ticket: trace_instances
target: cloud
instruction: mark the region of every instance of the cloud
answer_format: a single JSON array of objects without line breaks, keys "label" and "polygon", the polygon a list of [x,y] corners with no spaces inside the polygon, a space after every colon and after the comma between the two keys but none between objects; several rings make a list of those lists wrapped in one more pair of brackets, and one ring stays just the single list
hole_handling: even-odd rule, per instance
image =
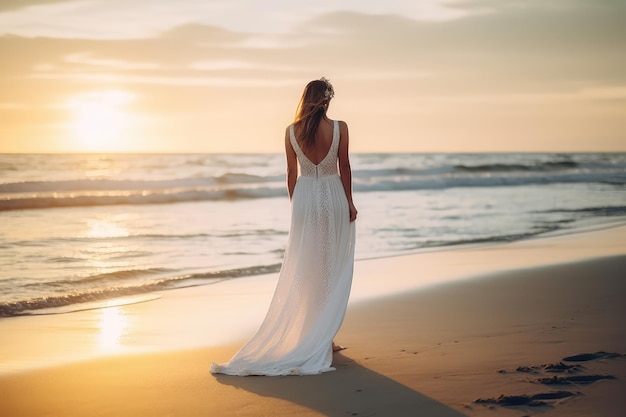
[{"label": "cloud", "polygon": [[166,31],[161,34],[162,38],[171,39],[186,40],[192,42],[208,42],[225,46],[235,44],[249,38],[250,34],[241,33],[228,30],[222,28],[195,23],[191,23],[177,26]]},{"label": "cloud", "polygon": [[366,63],[373,66],[400,66],[453,75],[459,80],[489,81],[491,85],[507,83],[514,85],[536,84],[542,88],[549,84],[559,89],[569,82],[624,82],[626,74],[626,28],[618,11],[624,8],[609,1],[598,3],[575,2],[573,7],[565,8],[566,2],[551,2],[552,8],[543,7],[535,2],[524,2],[528,7],[494,9],[500,2],[489,2],[494,8],[490,13],[469,15],[458,19],[441,22],[417,21],[393,15],[366,15],[350,13],[335,13],[314,19],[302,28],[304,33],[313,34],[326,40],[324,46],[331,50],[342,50],[346,55],[337,54],[337,59],[346,62]]},{"label": "cloud", "polygon": [[[65,56],[65,62],[75,64],[80,64],[95,67],[100,67],[104,69],[115,70],[153,70],[159,68],[159,64],[147,62],[132,62],[113,59],[103,59],[94,57],[92,53],[88,52],[84,52],[80,53],[73,53]],[[45,64],[38,67],[41,72],[46,72],[49,70],[54,70],[54,66],[46,67]]]},{"label": "cloud", "polygon": [[45,5],[57,3],[62,3],[69,2],[77,0],[2,0],[0,3],[0,12],[12,11],[38,5]]},{"label": "cloud", "polygon": [[278,79],[243,77],[213,76],[200,77],[180,76],[162,76],[113,74],[101,73],[84,73],[76,74],[44,73],[30,76],[29,79],[46,80],[58,80],[73,81],[81,83],[108,84],[123,84],[128,86],[145,84],[152,85],[159,85],[183,87],[195,87],[199,86],[216,87],[234,87],[238,88],[257,87],[277,87],[287,85],[299,85],[302,80],[296,79],[282,78]]},{"label": "cloud", "polygon": [[[599,126],[624,131],[616,116],[623,108],[626,74],[626,27],[621,21],[623,5],[612,1],[555,0],[549,3],[527,0],[509,2],[468,0],[449,5],[463,9],[462,17],[440,21],[417,20],[398,15],[345,12],[326,13],[294,26],[289,33],[245,33],[197,23],[182,24],[141,39],[70,39],[12,36],[0,36],[0,90],[4,92],[0,113],[46,107],[67,100],[67,96],[113,88],[131,93],[137,98],[132,105],[164,123],[174,115],[183,117],[191,135],[206,120],[197,113],[208,110],[215,116],[213,123],[238,123],[237,114],[254,113],[254,118],[274,120],[291,107],[307,81],[325,74],[334,81],[338,91],[337,109],[350,116],[362,118],[363,131],[372,136],[386,135],[386,130],[375,125],[380,116],[398,126],[399,135],[410,138],[412,130],[429,125],[431,131],[450,138],[472,128],[472,120],[483,117],[481,134],[488,134],[489,120],[500,118],[500,126],[524,125],[537,118],[560,120],[588,117],[588,132]],[[436,126],[450,119],[463,120],[456,132],[449,126]],[[562,131],[574,132],[575,123],[569,123]],[[252,122],[235,128],[252,130]]]},{"label": "cloud", "polygon": [[455,7],[489,9],[488,13],[470,14],[458,19],[436,22],[415,20],[395,15],[374,15],[350,12],[335,12],[316,17],[294,28],[293,32],[285,35],[241,33],[196,23],[181,25],[162,32],[158,37],[129,40],[104,40],[0,37],[0,51],[4,50],[0,76],[34,73],[40,79],[77,75],[77,80],[104,79],[106,74],[121,80],[138,80],[143,74],[149,79],[166,81],[170,76],[174,85],[181,85],[181,77],[196,77],[198,71],[212,72],[213,77],[221,72],[231,80],[264,77],[281,77],[296,78],[305,74],[330,71],[355,81],[404,79],[415,82],[406,92],[437,92],[432,83],[447,84],[445,91],[456,85],[461,92],[473,93],[479,90],[513,90],[520,89],[543,90],[576,89],[585,84],[622,84],[626,82],[626,28],[615,9],[621,10],[617,2],[554,1],[548,6],[536,1],[522,0],[510,2],[468,0],[454,3]]}]

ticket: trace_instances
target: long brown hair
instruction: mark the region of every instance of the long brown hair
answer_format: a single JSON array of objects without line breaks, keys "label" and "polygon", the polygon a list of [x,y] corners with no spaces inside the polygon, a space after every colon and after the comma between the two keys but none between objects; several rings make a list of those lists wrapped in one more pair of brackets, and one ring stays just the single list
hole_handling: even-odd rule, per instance
[{"label": "long brown hair", "polygon": [[323,78],[309,82],[305,88],[297,109],[294,124],[298,131],[299,142],[304,149],[310,149],[314,144],[316,140],[316,133],[320,122],[325,115],[330,101],[334,95],[333,87],[327,79]]}]

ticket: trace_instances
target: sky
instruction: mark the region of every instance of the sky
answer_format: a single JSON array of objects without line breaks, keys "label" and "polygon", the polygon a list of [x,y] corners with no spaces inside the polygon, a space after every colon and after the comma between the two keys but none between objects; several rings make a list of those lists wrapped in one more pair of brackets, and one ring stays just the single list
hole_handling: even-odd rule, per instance
[{"label": "sky", "polygon": [[315,1],[283,0],[0,0],[0,152],[283,152],[285,127],[291,122],[306,82],[325,76],[332,81],[336,94],[327,115],[348,122],[352,152],[545,152],[626,151],[626,5],[622,0],[321,0]]}]

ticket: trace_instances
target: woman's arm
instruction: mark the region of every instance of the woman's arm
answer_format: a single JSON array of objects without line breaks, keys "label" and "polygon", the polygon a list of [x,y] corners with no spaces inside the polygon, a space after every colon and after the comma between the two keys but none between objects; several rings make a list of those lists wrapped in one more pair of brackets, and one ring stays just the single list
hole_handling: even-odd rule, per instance
[{"label": "woman's arm", "polygon": [[340,132],[340,140],[338,156],[340,176],[349,206],[350,222],[355,220],[358,212],[353,202],[352,193],[352,173],[349,158],[349,136],[348,127],[346,123],[342,121],[339,122]]},{"label": "woman's arm", "polygon": [[297,157],[295,152],[291,144],[290,139],[290,129],[288,126],[285,133],[285,148],[287,164],[287,170],[286,174],[287,178],[287,185],[290,201],[292,198],[297,178]]}]

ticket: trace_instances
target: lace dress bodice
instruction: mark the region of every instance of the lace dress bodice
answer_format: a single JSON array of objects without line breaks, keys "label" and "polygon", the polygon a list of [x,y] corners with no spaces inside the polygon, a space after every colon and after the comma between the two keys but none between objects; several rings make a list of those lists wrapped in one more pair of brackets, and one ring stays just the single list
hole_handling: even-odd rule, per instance
[{"label": "lace dress bodice", "polygon": [[300,166],[300,174],[301,176],[318,178],[324,176],[334,175],[338,174],[337,165],[338,150],[340,135],[337,119],[333,123],[333,138],[328,152],[321,162],[317,164],[313,164],[304,153],[297,142],[294,132],[294,125],[290,125],[290,141],[295,152]]}]

